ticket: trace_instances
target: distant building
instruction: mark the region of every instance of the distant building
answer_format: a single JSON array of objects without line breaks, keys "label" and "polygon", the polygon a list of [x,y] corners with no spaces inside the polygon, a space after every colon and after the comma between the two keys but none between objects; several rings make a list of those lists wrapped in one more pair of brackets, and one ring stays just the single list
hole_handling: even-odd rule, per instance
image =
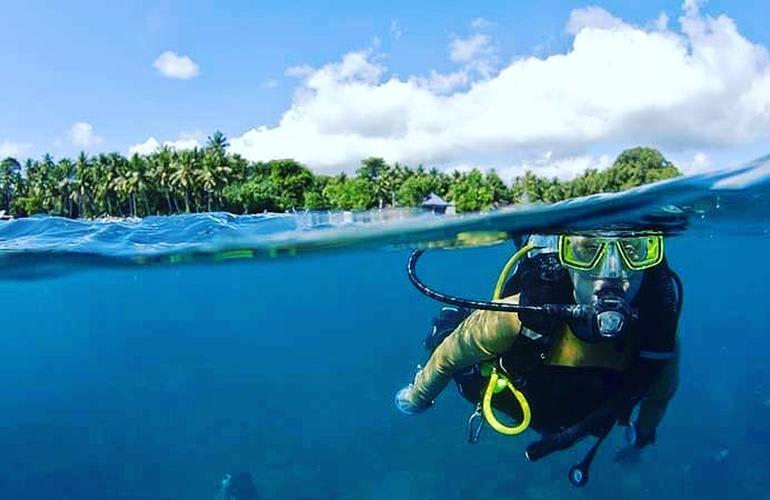
[{"label": "distant building", "polygon": [[421,204],[421,208],[425,210],[429,210],[437,214],[454,214],[454,206],[441,198],[441,197],[434,193],[431,193],[425,198]]}]

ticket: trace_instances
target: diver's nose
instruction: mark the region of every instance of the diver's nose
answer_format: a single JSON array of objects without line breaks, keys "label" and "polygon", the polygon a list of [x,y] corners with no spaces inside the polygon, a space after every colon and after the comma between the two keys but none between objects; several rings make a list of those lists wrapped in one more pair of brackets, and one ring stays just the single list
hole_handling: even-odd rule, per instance
[{"label": "diver's nose", "polygon": [[615,244],[610,244],[606,254],[602,262],[601,263],[599,271],[602,278],[623,278],[623,267],[621,257]]}]

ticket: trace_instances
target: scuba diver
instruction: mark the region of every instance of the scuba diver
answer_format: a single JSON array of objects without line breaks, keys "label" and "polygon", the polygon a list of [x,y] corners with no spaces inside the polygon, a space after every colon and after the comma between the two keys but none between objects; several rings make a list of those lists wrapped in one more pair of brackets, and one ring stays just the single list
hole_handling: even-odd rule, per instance
[{"label": "scuba diver", "polygon": [[[477,406],[468,422],[468,440],[476,443],[485,420],[493,429],[507,435],[517,435],[532,427],[541,438],[527,446],[525,456],[531,462],[559,450],[566,449],[589,435],[598,438],[583,460],[569,470],[569,481],[577,487],[587,484],[590,464],[600,445],[616,424],[625,425],[628,445],[617,458],[632,458],[640,449],[654,442],[657,428],[678,385],[678,353],[677,330],[683,295],[681,280],[669,268],[664,253],[664,237],[658,233],[634,234],[605,231],[554,236],[534,235],[510,259],[499,278],[492,301],[472,300],[447,295],[428,287],[417,277],[416,264],[423,251],[413,252],[407,267],[409,278],[421,293],[446,304],[437,316],[424,345],[432,353],[424,367],[419,367],[413,382],[397,392],[394,403],[401,412],[412,415],[425,411],[453,378],[462,396]],[[512,425],[499,420],[496,412],[505,414]],[[516,265],[512,278],[507,277]]]}]

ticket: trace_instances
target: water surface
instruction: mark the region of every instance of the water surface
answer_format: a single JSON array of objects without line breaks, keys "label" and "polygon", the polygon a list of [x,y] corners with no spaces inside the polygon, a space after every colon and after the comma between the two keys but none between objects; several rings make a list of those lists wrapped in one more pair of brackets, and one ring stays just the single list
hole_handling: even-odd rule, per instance
[{"label": "water surface", "polygon": [[[404,211],[357,214],[288,214],[236,217],[221,213],[115,221],[74,221],[39,216],[0,224],[0,296],[4,309],[0,396],[0,499],[213,499],[224,473],[251,472],[262,499],[482,499],[497,497],[528,499],[589,498],[768,498],[770,453],[770,369],[767,365],[770,275],[766,260],[770,252],[770,159],[765,157],[739,170],[673,180],[618,195],[604,195],[547,206],[529,206],[488,214],[450,218]],[[638,463],[620,465],[611,460],[623,437],[616,431],[600,451],[586,491],[575,490],[566,481],[567,468],[582,457],[588,442],[534,464],[523,461],[522,450],[535,435],[506,439],[487,430],[477,446],[465,443],[465,422],[472,409],[450,386],[426,414],[410,418],[397,413],[391,399],[425,357],[420,343],[438,306],[412,289],[403,270],[410,251],[419,247],[463,247],[426,252],[420,276],[442,290],[469,297],[489,297],[501,266],[515,248],[507,234],[583,229],[600,224],[658,228],[668,233],[667,257],[685,284],[685,307],[680,325],[684,357],[680,387],[652,447],[646,449]]]}]

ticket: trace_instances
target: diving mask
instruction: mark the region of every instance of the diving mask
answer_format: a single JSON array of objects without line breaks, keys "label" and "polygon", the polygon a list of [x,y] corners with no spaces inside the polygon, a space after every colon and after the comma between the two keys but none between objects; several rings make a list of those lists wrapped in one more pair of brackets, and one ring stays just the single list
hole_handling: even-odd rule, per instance
[{"label": "diving mask", "polygon": [[557,250],[560,263],[569,270],[573,284],[576,303],[590,307],[592,314],[586,316],[585,321],[573,322],[573,331],[580,338],[587,341],[611,340],[621,337],[636,317],[630,304],[639,289],[644,271],[660,264],[663,260],[663,238],[659,234],[634,236],[611,236],[563,235],[558,238]]},{"label": "diving mask", "polygon": [[640,271],[651,268],[661,263],[663,259],[663,238],[659,235],[654,235],[618,238],[571,235],[561,235],[558,240],[558,253],[560,261],[565,267],[581,271],[589,271],[594,269],[602,260],[613,245],[628,270],[635,271]]},{"label": "diving mask", "polygon": [[567,320],[576,336],[587,342],[620,339],[637,318],[637,312],[630,305],[640,287],[644,271],[663,263],[663,237],[658,234],[634,236],[609,236],[605,233],[601,235],[590,235],[532,236],[527,243],[514,254],[506,265],[499,279],[494,298],[498,298],[509,272],[517,262],[531,254],[529,258],[558,254],[558,263],[569,270],[573,287],[575,303],[514,304],[495,301],[466,299],[445,294],[430,288],[417,277],[416,270],[417,261],[425,250],[417,250],[411,255],[407,264],[407,273],[411,282],[420,292],[433,299],[448,304],[475,309],[521,313],[527,312],[538,313]]}]

